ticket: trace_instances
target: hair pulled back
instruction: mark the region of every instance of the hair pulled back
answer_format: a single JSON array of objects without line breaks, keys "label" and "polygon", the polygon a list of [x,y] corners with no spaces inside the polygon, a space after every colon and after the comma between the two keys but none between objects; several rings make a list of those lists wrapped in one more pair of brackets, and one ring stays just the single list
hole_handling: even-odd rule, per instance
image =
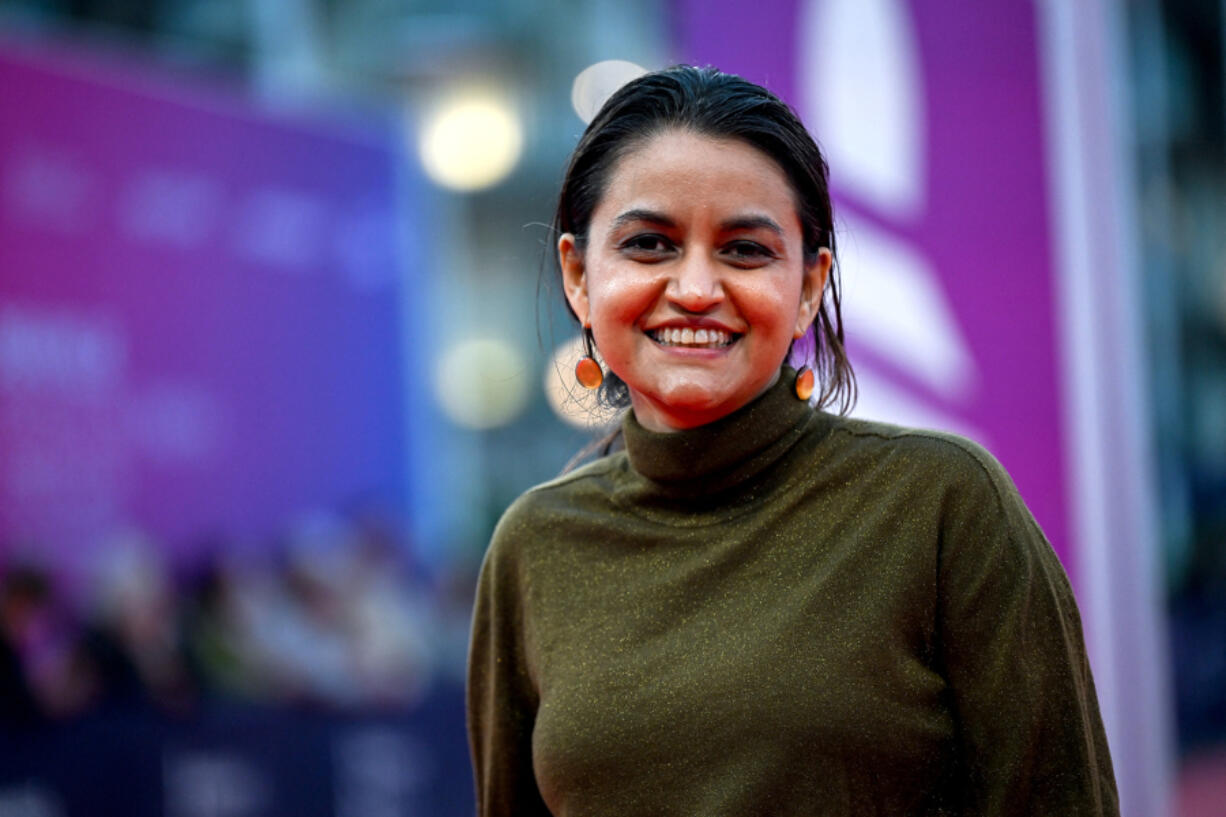
[{"label": "hair pulled back", "polygon": [[[756,148],[779,164],[792,186],[801,225],[805,263],[814,263],[822,246],[835,253],[833,212],[828,185],[828,167],[817,145],[792,109],[769,91],[738,76],[707,68],[680,65],[641,76],[618,89],[605,103],[584,132],[567,165],[552,226],[555,234],[572,233],[580,250],[585,250],[591,218],[607,187],[610,174],[621,158],[664,130],[680,129],[715,138],[740,140]],[[820,383],[817,406],[836,406],[845,413],[854,402],[855,380],[844,349],[837,254],[817,316],[805,336],[793,344],[788,362],[813,369]],[[609,371],[602,386],[601,399],[618,408],[630,404],[625,383]]]}]

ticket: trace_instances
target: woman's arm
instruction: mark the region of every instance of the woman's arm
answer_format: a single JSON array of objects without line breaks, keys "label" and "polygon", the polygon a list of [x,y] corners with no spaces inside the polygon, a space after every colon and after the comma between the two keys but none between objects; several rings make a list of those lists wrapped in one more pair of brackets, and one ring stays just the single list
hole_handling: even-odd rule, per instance
[{"label": "woman's arm", "polygon": [[968,486],[949,495],[940,554],[938,631],[941,658],[959,731],[962,813],[978,815],[1061,815],[1118,815],[1118,796],[1075,601],[1062,566],[1004,471],[986,453],[969,451],[980,467]]},{"label": "woman's arm", "polygon": [[539,793],[533,771],[531,742],[538,700],[537,690],[530,676],[524,638],[522,586],[504,524],[498,527],[481,570],[476,596],[469,656],[467,698],[468,729],[475,776],[478,817],[530,817],[550,814]]}]

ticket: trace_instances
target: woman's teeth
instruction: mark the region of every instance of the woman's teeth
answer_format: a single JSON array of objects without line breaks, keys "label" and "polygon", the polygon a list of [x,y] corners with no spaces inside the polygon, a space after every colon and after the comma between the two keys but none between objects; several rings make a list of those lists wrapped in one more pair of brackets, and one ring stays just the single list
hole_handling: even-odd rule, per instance
[{"label": "woman's teeth", "polygon": [[711,348],[718,348],[730,345],[735,337],[730,333],[713,329],[669,328],[664,328],[649,332],[650,336],[658,343],[668,346],[681,346]]}]

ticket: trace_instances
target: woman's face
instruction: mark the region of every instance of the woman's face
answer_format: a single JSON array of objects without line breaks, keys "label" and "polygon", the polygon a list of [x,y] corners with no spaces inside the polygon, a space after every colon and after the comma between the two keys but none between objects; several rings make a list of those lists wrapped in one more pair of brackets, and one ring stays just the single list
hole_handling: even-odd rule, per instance
[{"label": "woman's face", "polygon": [[559,250],[567,299],[582,323],[591,328],[603,361],[627,384],[637,420],[646,428],[665,431],[696,427],[716,420],[749,403],[775,382],[791,341],[804,333],[816,314],[832,257],[824,248],[814,263],[806,265],[794,193],[785,173],[770,157],[740,140],[713,138],[678,129],[659,133],[620,159],[610,172],[604,195],[593,212],[586,246],[581,250],[570,233],[560,237]]}]

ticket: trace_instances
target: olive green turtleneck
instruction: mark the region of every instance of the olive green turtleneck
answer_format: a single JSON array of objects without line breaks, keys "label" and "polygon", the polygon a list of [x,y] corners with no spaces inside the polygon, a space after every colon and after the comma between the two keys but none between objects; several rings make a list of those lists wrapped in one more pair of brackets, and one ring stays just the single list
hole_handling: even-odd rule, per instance
[{"label": "olive green turtleneck", "polygon": [[745,817],[749,815],[1110,815],[1118,812],[1112,772],[1072,594],[1058,561],[1000,466],[978,446],[956,437],[840,418],[814,411],[790,394],[790,371],[750,406],[714,424],[670,435],[647,431],[630,414],[624,422],[626,449],[530,491],[511,506],[496,531],[479,580],[470,658],[469,723],[481,817],[542,815]]}]

